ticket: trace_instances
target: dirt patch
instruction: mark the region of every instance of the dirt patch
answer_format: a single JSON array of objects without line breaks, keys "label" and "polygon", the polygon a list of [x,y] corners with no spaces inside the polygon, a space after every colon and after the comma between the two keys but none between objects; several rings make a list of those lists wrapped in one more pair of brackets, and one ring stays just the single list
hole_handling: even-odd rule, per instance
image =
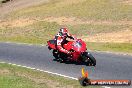
[{"label": "dirt patch", "polygon": [[22,27],[30,25],[34,23],[35,22],[40,21],[55,22],[56,22],[60,25],[71,25],[86,24],[101,25],[132,25],[132,21],[101,21],[87,20],[83,20],[78,18],[72,17],[47,17],[42,19],[36,18],[32,19],[28,18],[21,18],[13,20],[2,21],[1,19],[0,24],[0,28],[7,27]]},{"label": "dirt patch", "polygon": [[63,1],[59,3],[58,4],[58,5],[62,5],[62,6],[66,5],[75,4],[81,3],[87,1],[85,0],[67,0]]},{"label": "dirt patch", "polygon": [[36,20],[28,19],[29,18],[23,19],[21,18],[19,19],[7,21],[0,21],[0,28],[7,27],[22,27],[33,24],[35,21]]},{"label": "dirt patch", "polygon": [[78,18],[72,17],[47,17],[42,19],[38,18],[33,18],[35,19],[27,18],[21,18],[13,20],[2,21],[1,19],[0,24],[0,28],[11,27],[22,27],[30,25],[38,21],[54,22],[56,22],[60,25],[73,25],[86,24],[101,25],[132,25],[132,21],[101,21],[87,20],[83,20]]},{"label": "dirt patch", "polygon": [[71,17],[46,17],[48,18],[44,18],[43,21],[52,22],[56,22],[61,25],[68,24],[72,25],[77,24],[76,21],[77,19],[74,17],[69,18]]},{"label": "dirt patch", "polygon": [[78,18],[72,17],[47,17],[43,19],[43,21],[52,22],[56,22],[61,25],[74,25],[83,24],[87,24],[100,25],[104,24],[105,25],[132,25],[132,21],[107,21],[109,20],[105,21],[101,21],[89,20],[83,20]]},{"label": "dirt patch", "polygon": [[101,33],[91,36],[82,36],[82,38],[84,41],[95,42],[106,42],[119,43],[132,43],[132,30],[124,30],[122,31],[115,32],[109,33]]},{"label": "dirt patch", "polygon": [[132,5],[132,0],[123,0],[123,2],[121,3],[128,5]]},{"label": "dirt patch", "polygon": [[6,69],[0,69],[0,75],[5,75],[10,73],[10,71]]},{"label": "dirt patch", "polygon": [[34,23],[35,22],[40,21],[55,22],[56,22],[60,25],[71,25],[86,24],[101,25],[132,25],[132,21],[101,21],[87,20],[83,20],[78,18],[72,17],[47,17],[42,19],[36,18],[32,19],[28,18],[20,18],[15,20],[1,21],[0,22],[0,28],[7,27],[22,27],[30,25]]}]

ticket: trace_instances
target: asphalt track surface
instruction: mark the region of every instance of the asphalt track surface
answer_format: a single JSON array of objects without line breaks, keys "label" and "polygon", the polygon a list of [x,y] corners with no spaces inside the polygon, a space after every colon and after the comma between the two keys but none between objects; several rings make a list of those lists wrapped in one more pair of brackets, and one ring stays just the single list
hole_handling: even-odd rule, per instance
[{"label": "asphalt track surface", "polygon": [[[81,65],[77,65],[72,63],[60,63],[56,61],[53,61],[54,57],[52,55],[51,51],[48,50],[46,46],[32,45],[19,44],[11,43],[0,43],[0,62],[6,62],[13,63],[21,65],[27,66],[44,70],[61,74],[77,78],[81,76],[81,68],[84,67],[86,71],[87,70],[88,70],[90,79],[128,79],[132,80],[132,56],[128,55],[114,54],[110,53],[96,52],[91,52],[94,57],[96,58],[97,62],[97,63],[96,67],[90,66]],[[128,88],[132,88],[132,85],[131,87]]]}]

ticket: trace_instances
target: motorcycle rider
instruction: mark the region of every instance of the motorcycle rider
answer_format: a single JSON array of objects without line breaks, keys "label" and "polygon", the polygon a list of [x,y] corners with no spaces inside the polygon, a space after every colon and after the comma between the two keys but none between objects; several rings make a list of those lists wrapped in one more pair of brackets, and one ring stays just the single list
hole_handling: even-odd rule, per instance
[{"label": "motorcycle rider", "polygon": [[57,35],[55,36],[56,44],[57,49],[61,52],[69,55],[71,54],[71,52],[63,48],[63,44],[65,44],[69,41],[66,40],[66,38],[74,39],[73,40],[75,39],[74,36],[68,33],[68,29],[64,27],[65,28],[60,28],[60,29]]}]

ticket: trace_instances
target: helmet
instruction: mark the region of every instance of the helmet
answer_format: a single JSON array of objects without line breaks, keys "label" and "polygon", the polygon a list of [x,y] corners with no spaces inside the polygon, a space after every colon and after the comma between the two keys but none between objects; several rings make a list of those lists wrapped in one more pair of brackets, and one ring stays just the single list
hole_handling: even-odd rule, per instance
[{"label": "helmet", "polygon": [[61,28],[60,31],[59,31],[62,36],[67,36],[68,31],[67,28]]}]

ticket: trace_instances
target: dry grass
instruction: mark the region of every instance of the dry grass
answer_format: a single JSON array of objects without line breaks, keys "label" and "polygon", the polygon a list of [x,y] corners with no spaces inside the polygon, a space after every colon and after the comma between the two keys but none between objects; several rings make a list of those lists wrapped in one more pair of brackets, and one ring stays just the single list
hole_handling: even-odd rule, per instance
[{"label": "dry grass", "polygon": [[6,74],[4,75],[6,75],[10,73],[11,72],[7,69],[0,69],[0,75]]},{"label": "dry grass", "polygon": [[51,22],[55,22],[59,24],[60,25],[74,25],[85,24],[100,25],[132,25],[132,21],[107,21],[109,20],[105,21],[103,21],[99,20],[101,21],[89,20],[83,20],[78,18],[72,17],[66,17],[62,16],[64,17],[47,17],[42,19],[41,17],[41,19],[37,18],[32,19],[30,18],[21,18],[13,20],[9,20],[5,21],[7,20],[3,21],[0,21],[0,28],[9,27],[24,27],[30,25],[31,25],[36,22],[42,21]]},{"label": "dry grass", "polygon": [[[23,73],[19,72],[16,72],[16,75],[22,77],[26,78],[30,80],[31,80],[37,84],[45,84],[46,82],[46,85],[50,88],[58,88],[56,87],[60,85],[60,83],[56,81],[52,82],[54,81],[49,79],[48,81],[46,77],[41,77],[43,78],[33,76],[32,74]],[[71,88],[73,86],[69,87]]]},{"label": "dry grass", "polygon": [[128,5],[132,5],[132,0],[123,0],[122,3]]},{"label": "dry grass", "polygon": [[102,33],[96,34],[92,36],[83,36],[82,39],[89,42],[100,42],[107,43],[105,42],[114,43],[132,43],[132,30],[122,30],[122,31],[107,33]]},{"label": "dry grass", "polygon": [[12,20],[4,21],[0,21],[0,28],[7,27],[22,27],[30,25],[34,23],[35,21],[35,20],[27,18],[24,19],[20,18],[21,19]]},{"label": "dry grass", "polygon": [[[62,1],[60,1],[60,2],[56,4],[59,6],[63,6],[68,5],[77,4],[87,1],[85,0],[66,0]],[[58,1],[59,1],[60,0],[58,0]]]},{"label": "dry grass", "polygon": [[128,20],[124,21],[126,20],[122,21],[109,21],[111,20],[107,21],[109,20],[104,21],[106,20],[103,21],[99,20],[101,21],[89,20],[84,20],[74,17],[66,17],[62,16],[64,17],[48,17],[41,19],[41,20],[49,22],[56,22],[60,25],[72,25],[85,24],[99,25],[132,25],[132,21],[126,21]]}]

